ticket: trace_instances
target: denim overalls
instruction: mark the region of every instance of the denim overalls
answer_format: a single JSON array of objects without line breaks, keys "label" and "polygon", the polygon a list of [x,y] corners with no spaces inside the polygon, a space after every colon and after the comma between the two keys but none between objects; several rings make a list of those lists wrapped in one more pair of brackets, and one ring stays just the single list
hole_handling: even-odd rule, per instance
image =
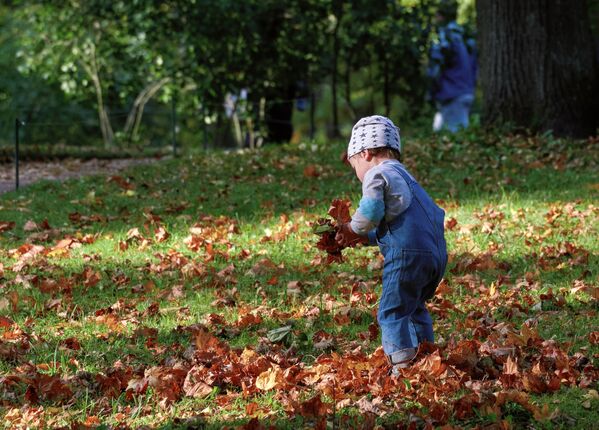
[{"label": "denim overalls", "polygon": [[444,211],[438,207],[419,184],[397,163],[394,167],[407,183],[412,193],[412,201],[409,207],[392,221],[380,223],[376,233],[377,242],[384,257],[383,286],[377,317],[381,328],[383,349],[387,355],[405,348],[417,348],[422,341],[434,342],[431,316],[425,308],[425,301],[432,297],[444,273],[447,262],[446,243],[444,237]]}]

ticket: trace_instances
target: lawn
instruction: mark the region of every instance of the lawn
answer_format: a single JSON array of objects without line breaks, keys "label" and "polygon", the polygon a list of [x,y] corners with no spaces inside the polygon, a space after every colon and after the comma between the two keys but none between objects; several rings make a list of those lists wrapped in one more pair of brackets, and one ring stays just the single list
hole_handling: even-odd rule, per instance
[{"label": "lawn", "polygon": [[0,415],[5,428],[306,428],[427,428],[592,428],[599,420],[599,339],[598,142],[471,132],[452,137],[405,138],[405,163],[446,212],[446,233],[450,257],[447,273],[429,307],[435,321],[436,344],[422,347],[416,363],[398,378],[389,377],[376,320],[382,265],[377,248],[365,247],[344,250],[344,262],[328,264],[310,227],[337,197],[359,202],[361,184],[339,158],[345,142],[319,142],[267,147],[256,151],[218,152],[161,160],[112,176],[96,176],[63,182],[42,182],[0,197]]}]

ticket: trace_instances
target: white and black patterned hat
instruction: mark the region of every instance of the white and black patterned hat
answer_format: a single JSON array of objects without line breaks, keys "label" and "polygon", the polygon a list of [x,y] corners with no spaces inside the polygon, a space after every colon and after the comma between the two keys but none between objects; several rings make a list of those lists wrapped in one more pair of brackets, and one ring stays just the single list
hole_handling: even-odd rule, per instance
[{"label": "white and black patterned hat", "polygon": [[347,157],[349,158],[358,153],[368,149],[388,147],[401,152],[401,143],[399,130],[388,117],[377,115],[361,118],[354,126],[348,146]]}]

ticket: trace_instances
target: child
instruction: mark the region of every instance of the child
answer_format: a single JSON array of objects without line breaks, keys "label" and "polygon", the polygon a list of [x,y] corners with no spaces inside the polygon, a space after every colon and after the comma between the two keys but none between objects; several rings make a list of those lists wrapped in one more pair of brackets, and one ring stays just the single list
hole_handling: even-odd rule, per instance
[{"label": "child", "polygon": [[390,119],[376,115],[360,119],[353,127],[347,153],[348,160],[362,184],[362,197],[358,208],[349,223],[342,225],[336,239],[342,246],[360,241],[379,246],[384,258],[383,285],[377,318],[381,328],[383,349],[393,367],[392,374],[399,374],[398,369],[408,367],[410,362],[416,355],[419,344],[425,341],[434,342],[432,321],[424,302],[432,297],[444,273],[447,261],[446,244],[444,237],[444,211],[438,207],[400,162],[400,142],[399,131]]}]

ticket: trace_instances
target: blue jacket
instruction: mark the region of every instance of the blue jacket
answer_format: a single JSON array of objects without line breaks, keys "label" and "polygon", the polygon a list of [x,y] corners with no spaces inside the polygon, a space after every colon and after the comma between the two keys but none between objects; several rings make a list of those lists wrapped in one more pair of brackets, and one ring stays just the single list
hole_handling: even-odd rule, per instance
[{"label": "blue jacket", "polygon": [[439,29],[439,42],[432,45],[430,53],[430,61],[427,73],[432,82],[431,96],[434,101],[445,102],[465,94],[474,94],[476,79],[476,56],[473,45],[473,41],[470,42],[472,54],[468,49],[464,40],[462,27],[451,21],[447,26]]}]

